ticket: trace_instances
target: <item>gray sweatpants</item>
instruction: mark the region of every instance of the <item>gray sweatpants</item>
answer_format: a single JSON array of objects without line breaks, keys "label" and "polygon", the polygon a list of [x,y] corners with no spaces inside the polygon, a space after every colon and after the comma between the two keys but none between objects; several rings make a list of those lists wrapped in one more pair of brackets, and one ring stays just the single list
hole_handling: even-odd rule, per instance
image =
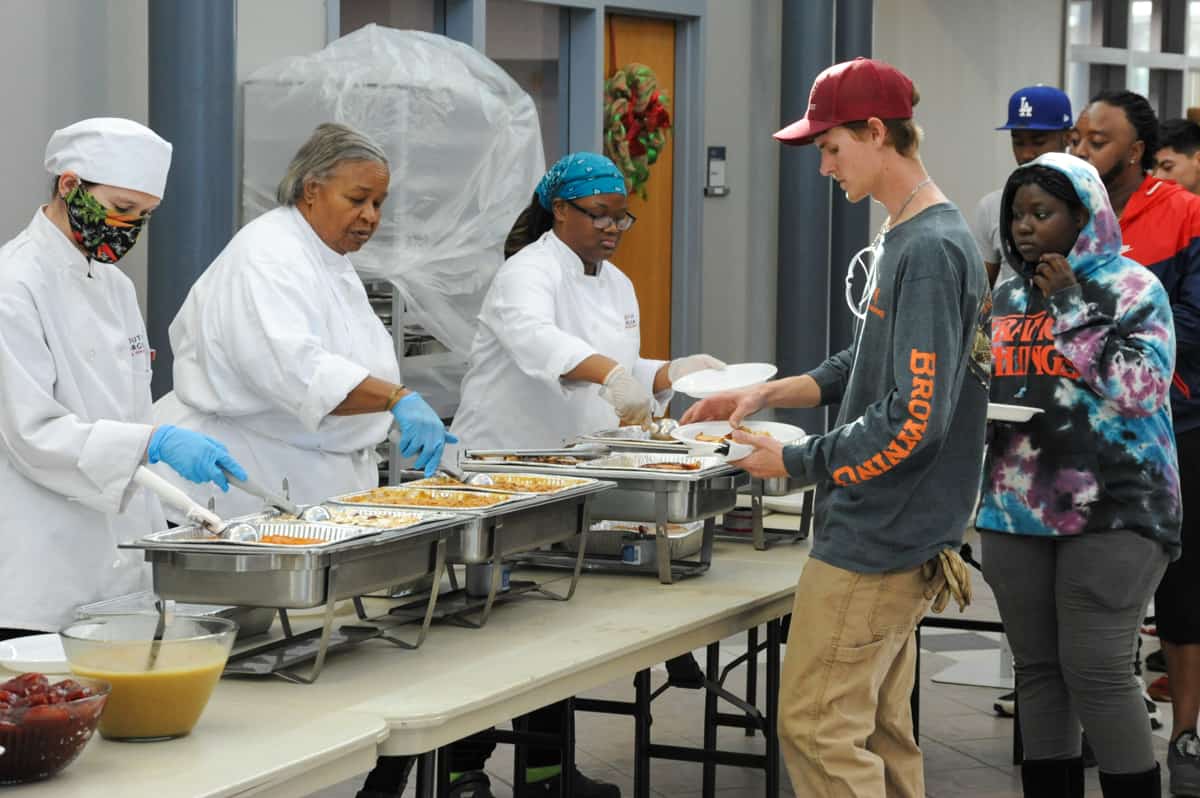
[{"label": "gray sweatpants", "polygon": [[1148,602],[1167,565],[1168,555],[1158,543],[1126,530],[1054,538],[983,532],[983,571],[994,593],[1015,659],[1021,729],[1026,760],[1072,758],[1080,755],[1080,725],[1086,731],[1102,772],[1116,774],[1145,772],[1155,766],[1148,716],[1133,670],[1137,633]]}]

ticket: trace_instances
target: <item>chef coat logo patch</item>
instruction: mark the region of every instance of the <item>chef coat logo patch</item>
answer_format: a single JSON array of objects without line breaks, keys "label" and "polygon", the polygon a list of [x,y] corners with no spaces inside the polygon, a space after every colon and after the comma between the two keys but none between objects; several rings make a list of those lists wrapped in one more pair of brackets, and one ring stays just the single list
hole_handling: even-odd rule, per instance
[{"label": "chef coat logo patch", "polygon": [[625,329],[633,329],[638,327],[638,319],[636,314],[624,314],[624,323]]},{"label": "chef coat logo patch", "polygon": [[147,342],[144,335],[139,334],[128,338],[130,350],[130,356],[134,357],[147,353]]}]

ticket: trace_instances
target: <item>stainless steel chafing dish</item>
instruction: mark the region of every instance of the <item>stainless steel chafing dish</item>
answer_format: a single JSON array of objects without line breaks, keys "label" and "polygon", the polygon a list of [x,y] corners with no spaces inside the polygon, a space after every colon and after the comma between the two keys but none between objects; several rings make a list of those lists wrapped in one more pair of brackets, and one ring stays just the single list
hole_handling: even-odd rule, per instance
[{"label": "stainless steel chafing dish", "polygon": [[[329,524],[300,524],[306,537],[325,537],[326,543],[308,546],[235,543],[197,539],[210,538],[212,533],[199,527],[182,527],[121,544],[121,548],[141,549],[152,567],[154,592],[162,598],[185,602],[278,608],[286,639],[237,654],[234,658],[286,644],[313,649],[316,661],[307,677],[288,669],[269,671],[293,681],[312,682],[321,672],[329,647],[336,601],[359,597],[377,589],[430,576],[436,585],[444,572],[446,540],[469,523],[469,519],[455,514],[408,512],[421,520],[403,529],[366,529],[344,526],[331,529]],[[316,632],[293,636],[286,611],[321,606],[325,609],[319,642],[312,644]],[[388,635],[388,639],[401,646],[415,648],[423,642],[432,619],[437,597],[436,589],[430,595],[420,631],[411,644]],[[235,519],[265,526],[278,524],[271,512]],[[377,628],[369,636],[383,636]]]},{"label": "stainless steel chafing dish", "polygon": [[[467,450],[458,464],[464,471],[523,471],[591,477],[615,482],[615,489],[596,497],[590,510],[594,519],[645,522],[655,524],[657,558],[653,566],[632,567],[611,556],[588,557],[584,566],[590,570],[645,571],[657,574],[662,583],[670,584],[675,578],[703,574],[710,565],[716,517],[734,507],[739,489],[750,484],[748,474],[714,457],[692,457],[684,454],[619,452],[600,457],[591,450],[588,457],[570,465],[540,464],[529,460],[530,450]],[[672,560],[667,523],[705,522],[699,561]],[[575,558],[568,552],[540,551],[521,558],[538,565],[565,566]],[[645,468],[649,463],[696,461],[700,467],[692,471],[662,471]],[[570,456],[574,449],[538,450],[537,456]]]},{"label": "stainless steel chafing dish", "polygon": [[[545,494],[504,494],[507,500],[490,507],[453,509],[464,521],[448,537],[446,552],[448,562],[469,567],[490,564],[499,564],[518,555],[563,541],[578,539],[578,553],[571,582],[565,593],[559,594],[539,585],[538,592],[551,598],[565,601],[573,596],[582,567],[587,534],[594,504],[616,488],[612,482],[589,478],[582,484]],[[478,626],[485,624],[501,588],[502,568],[491,568],[490,588],[478,618],[473,621],[460,615],[460,620]],[[373,511],[388,509],[403,512],[411,511],[400,506],[351,502],[353,498],[370,492],[338,496],[326,503],[331,506],[369,508]],[[504,471],[530,473],[538,470],[518,466]],[[479,487],[471,486],[466,493],[480,493]]]}]

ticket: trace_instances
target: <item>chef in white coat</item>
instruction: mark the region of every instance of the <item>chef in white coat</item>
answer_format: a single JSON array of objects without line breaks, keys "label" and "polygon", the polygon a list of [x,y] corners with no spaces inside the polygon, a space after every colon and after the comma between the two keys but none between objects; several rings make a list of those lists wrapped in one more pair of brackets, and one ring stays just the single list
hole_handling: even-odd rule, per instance
[{"label": "chef in white coat", "polygon": [[[636,218],[628,212],[625,179],[614,163],[602,155],[580,151],[559,159],[539,182],[530,206],[518,218],[505,244],[506,257],[484,300],[452,432],[471,449],[557,447],[570,437],[623,425],[639,425],[664,412],[672,394],[671,385],[682,376],[704,369],[725,367],[719,359],[702,354],[662,362],[641,357],[640,311],[632,282],[609,259]],[[532,794],[557,795],[561,778],[571,778],[574,794],[583,798],[619,798],[619,787],[588,778],[577,770],[563,775],[557,750],[530,747],[526,777]],[[464,795],[492,795],[484,764],[495,745],[472,736],[451,746],[451,770],[458,776],[454,786]],[[561,736],[562,709],[557,703],[529,714],[530,730]],[[671,677],[703,678],[689,654],[668,663]]]},{"label": "chef in white coat", "polygon": [[[155,418],[205,431],[224,441],[235,456],[267,486],[277,486],[287,477],[292,499],[302,504],[378,486],[376,446],[386,439],[393,420],[400,425],[400,451],[430,473],[438,466],[448,434],[434,410],[416,393],[402,386],[393,340],[371,308],[363,285],[347,255],[360,249],[377,230],[391,175],[383,149],[364,135],[341,124],[321,124],[294,157],[276,193],[280,205],[242,228],[193,286],[169,329],[174,356],[174,391],[155,404]],[[262,501],[236,490],[219,496],[205,487],[180,485],[201,503],[213,496],[218,514],[233,515],[260,510]]]},{"label": "chef in white coat", "polygon": [[132,282],[114,265],[134,244],[164,192],[173,147],[149,129],[125,118],[90,118],[53,133],[46,148],[45,167],[55,177],[50,201],[36,211],[29,225],[0,251],[0,638],[56,629],[73,619],[76,606],[150,587],[141,551],[120,551],[116,544],[167,528],[157,500],[131,483],[136,468],[144,462],[164,462],[186,478],[227,484],[219,465],[242,477],[245,472],[219,443],[193,431],[151,425],[151,353]]},{"label": "chef in white coat", "polygon": [[688,373],[725,365],[709,355],[693,355],[668,362],[641,358],[640,312],[632,281],[608,260],[636,218],[628,212],[624,177],[607,157],[583,151],[560,158],[539,182],[531,205],[518,220],[505,245],[508,258],[498,272],[484,300],[452,431],[470,449],[553,447],[574,436],[624,425],[638,425],[665,411],[673,382]]}]

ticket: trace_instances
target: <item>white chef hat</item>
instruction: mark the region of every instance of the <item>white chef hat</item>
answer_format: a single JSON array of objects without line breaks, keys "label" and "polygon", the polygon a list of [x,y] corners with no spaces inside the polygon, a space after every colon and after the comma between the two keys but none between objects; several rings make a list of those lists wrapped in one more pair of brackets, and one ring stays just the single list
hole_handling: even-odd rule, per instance
[{"label": "white chef hat", "polygon": [[48,142],[45,155],[45,167],[52,175],[60,175],[66,171],[72,171],[88,182],[114,186],[143,192],[159,198],[163,196],[172,154],[172,145],[145,126],[125,118],[89,118],[55,131]]}]

